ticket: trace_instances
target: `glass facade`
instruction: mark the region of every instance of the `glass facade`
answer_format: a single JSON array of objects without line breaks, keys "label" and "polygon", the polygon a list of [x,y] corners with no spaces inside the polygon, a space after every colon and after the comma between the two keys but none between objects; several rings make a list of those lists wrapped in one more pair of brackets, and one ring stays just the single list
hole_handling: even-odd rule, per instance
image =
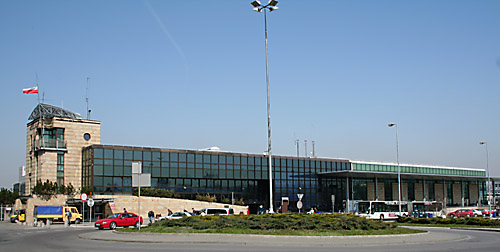
[{"label": "glass facade", "polygon": [[[440,175],[466,176],[486,177],[486,171],[482,170],[459,168],[430,167],[400,165],[400,173],[415,174]],[[377,164],[361,163],[352,163],[353,169],[355,171],[383,172],[387,172],[398,173],[398,166],[396,165]]]},{"label": "glass facade", "polygon": [[[135,147],[93,145],[83,149],[82,157],[82,183],[84,187],[92,187],[94,194],[132,194],[132,161],[142,161],[143,173],[151,173],[151,187],[172,190],[180,194],[183,199],[194,199],[196,195],[208,193],[216,196],[218,200],[225,198],[244,199],[246,204],[268,205],[269,184],[268,179],[268,156],[236,153],[145,148]],[[327,179],[319,180],[316,173],[351,169],[347,160],[327,160],[273,156],[273,166],[274,198],[278,207],[282,197],[288,197],[292,203],[297,200],[297,193],[304,194],[303,200],[304,208],[324,205],[322,201],[330,201],[330,195],[323,197],[321,193],[342,188],[341,182],[334,179]]]},{"label": "glass facade", "polygon": [[[142,161],[143,173],[151,173],[151,187],[171,190],[179,194],[185,199],[195,199],[197,193],[215,195],[220,203],[223,199],[243,199],[251,208],[260,205],[269,206],[268,156],[263,155],[221,152],[167,149],[102,145],[92,145],[83,149],[82,158],[82,186],[92,188],[94,194],[132,194],[132,161]],[[376,164],[357,162],[346,160],[273,156],[273,188],[274,208],[278,209],[282,197],[288,197],[290,202],[289,209],[296,212],[297,193],[303,194],[303,209],[308,210],[313,207],[326,211],[332,211],[332,204],[335,204],[335,211],[344,210],[347,200],[365,200],[376,197],[385,200],[397,200],[397,180],[387,175],[397,173],[397,166],[385,164]],[[401,182],[406,184],[404,200],[443,200],[450,205],[457,204],[457,194],[461,192],[466,200],[476,201],[484,195],[484,183],[485,171],[477,169],[420,167],[421,166],[401,166],[401,174],[409,174],[414,177],[404,177]],[[468,177],[468,181],[458,181],[461,176]],[[354,172],[365,171],[362,176]],[[438,176],[452,176],[445,179]],[[452,185],[460,182],[460,187]],[[417,174],[425,177],[416,178]]]}]

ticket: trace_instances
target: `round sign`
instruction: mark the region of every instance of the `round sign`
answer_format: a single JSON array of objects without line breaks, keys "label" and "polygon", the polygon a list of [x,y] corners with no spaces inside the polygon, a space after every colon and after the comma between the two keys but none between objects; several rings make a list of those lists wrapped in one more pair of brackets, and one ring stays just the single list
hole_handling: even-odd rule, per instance
[{"label": "round sign", "polygon": [[90,208],[91,207],[94,205],[94,201],[91,197],[89,200],[88,198],[87,204]]},{"label": "round sign", "polygon": [[80,197],[81,200],[83,201],[87,201],[88,197],[89,196],[85,193],[82,193]]},{"label": "round sign", "polygon": [[303,203],[300,201],[298,201],[297,204],[297,208],[300,209],[303,207]]}]

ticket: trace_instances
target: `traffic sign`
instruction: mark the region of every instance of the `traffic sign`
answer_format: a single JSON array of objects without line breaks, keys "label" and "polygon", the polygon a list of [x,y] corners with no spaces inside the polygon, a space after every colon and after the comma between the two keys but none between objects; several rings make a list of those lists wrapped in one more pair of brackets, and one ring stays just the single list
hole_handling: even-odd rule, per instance
[{"label": "traffic sign", "polygon": [[298,201],[297,204],[297,208],[300,209],[303,207],[303,203],[300,201]]},{"label": "traffic sign", "polygon": [[86,200],[87,202],[88,196],[86,193],[81,193],[80,199],[85,202]]},{"label": "traffic sign", "polygon": [[297,194],[299,201],[301,201],[304,195],[305,194],[299,194],[301,193]]},{"label": "traffic sign", "polygon": [[90,208],[91,207],[94,205],[94,201],[93,198],[89,198],[91,199],[88,199],[87,204]]}]

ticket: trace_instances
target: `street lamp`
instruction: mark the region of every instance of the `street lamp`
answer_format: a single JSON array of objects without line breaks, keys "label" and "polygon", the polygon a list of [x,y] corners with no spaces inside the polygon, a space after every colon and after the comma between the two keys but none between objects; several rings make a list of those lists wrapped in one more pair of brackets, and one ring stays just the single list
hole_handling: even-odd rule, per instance
[{"label": "street lamp", "polygon": [[388,127],[392,127],[395,126],[396,130],[396,137],[397,155],[398,174],[398,196],[399,212],[399,216],[401,216],[401,176],[400,172],[399,153],[399,149],[398,130],[398,125],[394,123],[390,123],[389,122]]},{"label": "street lamp", "polygon": [[488,196],[487,197],[489,208],[489,215],[490,219],[492,218],[491,201],[490,203],[491,191],[490,186],[492,186],[490,178],[489,166],[488,157],[488,147],[487,142],[482,142],[478,143],[481,145],[485,145],[486,147],[486,159],[487,171],[488,181],[487,185],[488,187],[487,192]]},{"label": "street lamp", "polygon": [[271,12],[278,9],[277,5],[278,1],[270,0],[267,5],[262,5],[260,1],[256,0],[251,3],[254,11],[260,12],[264,11],[265,30],[266,64],[266,73],[267,95],[267,99],[268,135],[268,150],[267,150],[269,162],[269,177],[270,207],[269,211],[273,213],[273,197],[272,169],[271,134],[271,126],[270,105],[269,82],[268,52],[268,48],[267,27],[267,17],[266,13],[268,9]]}]

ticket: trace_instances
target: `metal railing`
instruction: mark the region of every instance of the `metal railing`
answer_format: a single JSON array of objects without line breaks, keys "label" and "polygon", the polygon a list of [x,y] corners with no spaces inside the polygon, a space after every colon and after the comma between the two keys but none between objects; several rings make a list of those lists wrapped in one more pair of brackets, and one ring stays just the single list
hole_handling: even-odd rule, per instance
[{"label": "metal railing", "polygon": [[43,139],[45,140],[40,140],[35,142],[35,150],[47,149],[66,150],[67,148],[67,144],[65,140],[49,139]]}]

